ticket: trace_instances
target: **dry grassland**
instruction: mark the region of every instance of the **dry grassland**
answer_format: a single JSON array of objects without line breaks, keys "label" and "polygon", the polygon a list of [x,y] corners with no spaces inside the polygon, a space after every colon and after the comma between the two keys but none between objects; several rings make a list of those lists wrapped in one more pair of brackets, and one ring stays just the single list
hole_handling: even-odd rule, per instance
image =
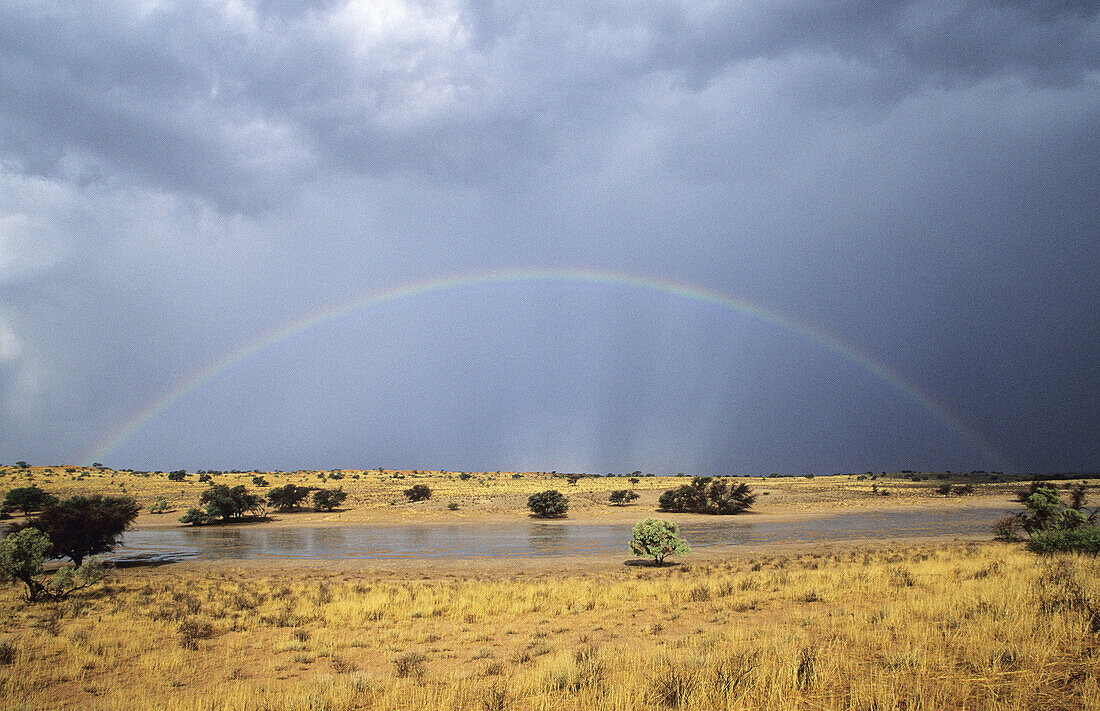
[{"label": "dry grassland", "polygon": [[244,569],[166,568],[117,571],[106,587],[63,603],[27,605],[13,586],[0,592],[0,706],[10,709],[79,708],[126,709],[576,709],[845,709],[862,710],[1020,709],[1082,711],[1100,709],[1100,560],[1073,556],[1041,560],[1014,546],[977,543],[870,550],[846,548],[811,553],[733,558],[662,568],[616,566],[608,571],[579,574],[564,570],[522,574],[384,574],[363,570]]},{"label": "dry grassland", "polygon": [[[268,472],[227,472],[214,475],[213,482],[231,485],[243,484],[260,494],[267,490],[252,484],[253,476],[262,476],[272,488],[289,483],[327,488],[342,487],[349,495],[342,512],[327,515],[295,514],[295,522],[306,523],[316,520],[380,521],[414,517],[420,520],[460,521],[467,518],[522,517],[526,515],[525,501],[530,494],[553,488],[569,497],[571,518],[614,518],[641,510],[655,511],[660,493],[691,480],[684,477],[642,476],[636,485],[621,477],[585,477],[571,485],[563,476],[545,473],[490,472],[469,474],[465,480],[460,473],[405,470],[336,470],[336,479],[332,471]],[[754,511],[762,513],[785,513],[891,507],[981,505],[1010,501],[1019,482],[985,476],[921,474],[917,482],[898,474],[861,479],[856,476],[806,477],[742,477],[758,495]],[[159,496],[165,496],[171,512],[160,515],[143,515],[138,525],[174,525],[180,513],[195,505],[201,492],[208,486],[192,471],[183,482],[170,482],[165,473],[121,471],[72,467],[33,467],[27,470],[0,467],[0,491],[33,484],[59,496],[81,494],[132,495],[145,510]],[[626,488],[635,489],[642,497],[629,507],[610,506],[607,499],[611,491]],[[943,483],[973,482],[974,494],[965,497],[940,495],[934,490]],[[409,504],[401,492],[418,482],[431,486],[432,500]],[[458,510],[448,510],[449,503],[456,503]]]}]

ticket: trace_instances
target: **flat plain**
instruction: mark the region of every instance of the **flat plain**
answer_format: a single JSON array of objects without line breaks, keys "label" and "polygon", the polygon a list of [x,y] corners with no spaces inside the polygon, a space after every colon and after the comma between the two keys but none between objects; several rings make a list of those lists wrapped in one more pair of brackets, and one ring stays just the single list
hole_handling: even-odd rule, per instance
[{"label": "flat plain", "polygon": [[[28,604],[14,585],[0,591],[0,702],[5,708],[330,709],[862,709],[1100,709],[1100,561],[1074,554],[1041,558],[985,535],[968,540],[929,539],[772,546],[704,552],[663,567],[629,564],[624,555],[509,560],[192,562],[113,571],[106,584],[59,603]],[[225,473],[214,482],[253,486],[252,477],[263,476],[272,487],[287,483],[344,488],[350,495],[342,512],[274,514],[270,525],[366,525],[398,521],[527,521],[527,495],[554,487],[570,497],[569,521],[633,522],[655,513],[657,495],[687,480],[678,477],[584,478],[573,484],[553,474],[344,471],[339,472]],[[985,475],[899,475],[746,478],[759,497],[751,517],[791,519],[830,512],[1008,506],[1018,483]],[[205,487],[192,472],[184,482],[169,482],[164,474],[54,467],[3,471],[0,488],[35,484],[54,494],[95,493],[134,495],[144,508],[163,495],[174,512],[141,515],[137,527],[170,527]],[[642,498],[624,508],[606,504],[610,490],[635,488]],[[414,483],[429,484],[432,500],[409,504],[400,493]],[[935,490],[945,483],[974,482],[970,496],[944,496]]]}]

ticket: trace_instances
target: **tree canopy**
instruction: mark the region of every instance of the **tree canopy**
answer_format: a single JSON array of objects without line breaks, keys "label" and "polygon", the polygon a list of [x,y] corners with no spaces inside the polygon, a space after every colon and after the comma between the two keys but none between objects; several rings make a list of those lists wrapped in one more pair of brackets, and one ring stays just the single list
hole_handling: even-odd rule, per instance
[{"label": "tree canopy", "polygon": [[309,496],[315,487],[309,487],[299,486],[292,484],[285,485],[268,490],[267,499],[270,505],[281,511],[287,511],[298,508]]},{"label": "tree canopy", "polygon": [[312,501],[315,509],[322,511],[331,511],[341,504],[347,497],[347,493],[341,487],[331,489],[320,489],[313,492]]},{"label": "tree canopy", "polygon": [[630,549],[633,555],[653,557],[655,563],[659,565],[663,563],[666,557],[673,555],[683,556],[690,554],[690,547],[679,535],[678,525],[673,522],[648,517],[635,525],[633,529],[633,539],[630,544]]},{"label": "tree canopy", "polygon": [[5,512],[18,511],[25,514],[39,511],[58,502],[58,498],[34,485],[26,487],[17,487],[8,491],[0,508]]},{"label": "tree canopy", "polygon": [[743,482],[731,485],[722,478],[702,477],[694,477],[691,483],[665,492],[659,499],[659,505],[662,510],[673,512],[687,512],[713,514],[738,514],[750,508],[755,501],[755,496],[747,484]]},{"label": "tree canopy", "polygon": [[98,582],[106,576],[104,570],[93,562],[85,563],[74,569],[66,567],[56,571],[52,577],[45,578],[43,568],[44,558],[51,548],[50,539],[37,528],[27,527],[6,536],[0,543],[0,578],[18,580],[26,586],[28,600],[32,602],[43,596],[55,601],[63,599],[70,593]]},{"label": "tree canopy", "polygon": [[118,543],[120,537],[136,518],[140,509],[132,496],[75,495],[47,507],[20,528],[34,528],[44,533],[51,543],[47,556],[53,558],[69,558],[79,566],[86,556],[111,551]]},{"label": "tree canopy", "polygon": [[564,517],[568,509],[568,500],[559,492],[554,489],[530,495],[528,499],[527,505],[534,515],[544,518]]}]

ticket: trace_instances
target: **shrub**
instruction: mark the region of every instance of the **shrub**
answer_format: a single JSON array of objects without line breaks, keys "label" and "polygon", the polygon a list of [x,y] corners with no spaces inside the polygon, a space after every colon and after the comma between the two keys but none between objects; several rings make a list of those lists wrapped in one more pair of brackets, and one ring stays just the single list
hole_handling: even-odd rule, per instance
[{"label": "shrub", "polygon": [[199,475],[198,480],[201,483],[208,482],[212,481],[212,475],[209,473],[204,473]]},{"label": "shrub", "polygon": [[313,487],[302,487],[291,484],[286,485],[272,489],[268,492],[267,497],[269,504],[281,511],[287,511],[293,509],[298,508],[314,489]]},{"label": "shrub", "polygon": [[451,511],[456,511],[459,509],[459,505],[455,502],[449,502],[447,505],[447,509]]},{"label": "shrub", "polygon": [[1027,544],[1028,549],[1035,553],[1046,554],[1062,552],[1079,552],[1094,555],[1100,554],[1100,527],[1092,526],[1083,526],[1072,529],[1052,530],[1040,531],[1031,536]]},{"label": "shrub", "polygon": [[331,511],[345,501],[347,497],[347,493],[340,487],[331,489],[320,489],[314,492],[312,496],[312,502],[315,509],[321,511]]},{"label": "shrub", "polygon": [[265,477],[258,475],[252,477],[252,482],[255,486],[260,487],[265,487],[269,486],[269,482],[267,481]]},{"label": "shrub", "polygon": [[165,513],[168,509],[168,503],[166,497],[162,496],[158,496],[150,507],[148,512],[155,514]]},{"label": "shrub", "polygon": [[106,575],[103,569],[92,560],[75,568],[67,567],[59,569],[50,578],[43,577],[43,565],[47,552],[53,547],[48,537],[37,528],[29,527],[7,535],[0,543],[0,578],[24,582],[28,601],[34,602],[41,596],[58,602],[72,593],[101,581]]},{"label": "shrub", "polygon": [[530,495],[527,502],[527,506],[535,516],[543,518],[554,518],[566,515],[568,508],[568,501],[558,490],[550,490]]},{"label": "shrub", "polygon": [[1071,494],[1071,501],[1069,505],[1063,502],[1060,493],[1054,485],[1043,482],[1032,482],[1029,486],[1017,492],[1017,500],[1025,504],[1028,510],[1018,515],[1022,527],[1031,537],[1043,531],[1072,530],[1086,525],[1091,526],[1095,524],[1097,511],[1088,512],[1085,506],[1087,498],[1083,487],[1075,488]]},{"label": "shrub", "polygon": [[995,540],[1006,542],[1013,542],[1019,540],[1022,527],[1020,517],[1016,515],[1011,515],[998,520],[992,527]]},{"label": "shrub", "polygon": [[432,494],[430,487],[425,484],[416,484],[408,489],[404,490],[404,496],[411,502],[421,501],[430,499]]},{"label": "shrub", "polygon": [[178,519],[181,523],[193,525],[200,525],[212,522],[214,518],[208,515],[203,509],[196,507],[192,507],[182,516]]},{"label": "shrub", "polygon": [[183,482],[186,478],[186,472],[183,470],[171,471],[167,476],[169,481],[178,482]]},{"label": "shrub", "polygon": [[639,498],[638,494],[631,490],[615,490],[609,496],[609,502],[614,505],[623,506],[630,502]]},{"label": "shrub", "polygon": [[459,473],[458,477],[460,481],[466,481],[472,478],[472,474],[465,472],[461,472],[463,473]]},{"label": "shrub", "polygon": [[424,654],[416,651],[410,651],[398,656],[393,660],[395,667],[395,673],[399,678],[414,677],[419,678],[424,675],[424,665],[426,658]]},{"label": "shrub", "polygon": [[28,487],[19,487],[9,490],[5,496],[2,506],[0,510],[6,511],[19,511],[25,514],[39,511],[58,502],[58,498],[33,485]]},{"label": "shrub", "polygon": [[659,505],[662,510],[677,512],[686,512],[729,515],[741,513],[751,507],[756,498],[746,483],[742,482],[730,486],[725,480],[708,477],[695,477],[690,484],[666,491],[659,499]]},{"label": "shrub", "polygon": [[140,510],[136,501],[130,496],[119,497],[96,495],[87,496],[77,495],[63,500],[46,508],[20,528],[34,528],[44,533],[51,545],[47,555],[52,558],[69,558],[79,566],[86,556],[113,550],[122,534],[133,522]]},{"label": "shrub", "polygon": [[634,556],[652,556],[657,565],[661,565],[666,557],[672,555],[684,556],[690,553],[690,546],[679,537],[678,525],[673,522],[648,517],[634,526],[633,531],[633,538],[629,547]]}]

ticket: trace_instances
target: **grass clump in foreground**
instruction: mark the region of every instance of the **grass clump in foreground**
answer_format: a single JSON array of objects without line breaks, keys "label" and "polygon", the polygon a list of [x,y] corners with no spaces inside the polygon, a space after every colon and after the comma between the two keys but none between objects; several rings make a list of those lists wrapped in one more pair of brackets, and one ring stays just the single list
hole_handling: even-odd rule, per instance
[{"label": "grass clump in foreground", "polygon": [[303,571],[157,569],[120,572],[102,588],[76,593],[64,602],[27,604],[13,586],[0,591],[0,643],[7,652],[0,666],[0,705],[6,708],[201,709],[576,709],[613,710],[675,708],[786,711],[790,709],[1100,709],[1100,558],[1076,555],[1038,558],[1015,546],[974,544],[778,555],[586,574],[555,573],[438,575]]}]

